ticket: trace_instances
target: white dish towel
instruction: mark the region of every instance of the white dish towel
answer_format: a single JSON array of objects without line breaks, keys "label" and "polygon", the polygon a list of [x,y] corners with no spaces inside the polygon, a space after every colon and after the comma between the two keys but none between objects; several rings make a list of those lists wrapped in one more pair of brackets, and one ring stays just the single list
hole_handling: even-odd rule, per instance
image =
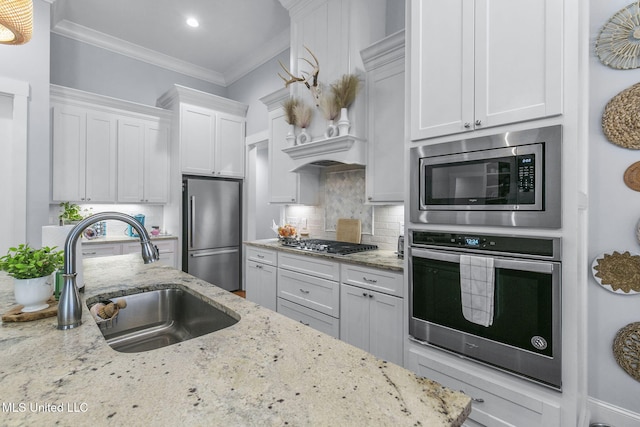
[{"label": "white dish towel", "polygon": [[484,257],[465,255],[460,255],[460,275],[461,301],[463,316],[469,321],[487,327],[492,325],[494,314],[494,259],[489,257]]}]

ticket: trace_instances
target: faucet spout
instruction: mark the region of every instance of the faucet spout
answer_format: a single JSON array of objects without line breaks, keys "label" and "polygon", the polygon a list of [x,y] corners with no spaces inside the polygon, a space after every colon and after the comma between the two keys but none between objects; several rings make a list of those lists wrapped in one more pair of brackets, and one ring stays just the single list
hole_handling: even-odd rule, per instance
[{"label": "faucet spout", "polygon": [[76,244],[83,231],[89,226],[102,220],[120,220],[130,225],[136,230],[141,242],[141,254],[145,264],[156,262],[159,258],[158,248],[151,243],[149,234],[141,224],[131,216],[117,212],[103,212],[91,216],[79,222],[70,232],[66,240],[64,250],[64,284],[59,301],[57,317],[58,321],[57,329],[62,330],[70,329],[81,325],[82,309],[76,283]]}]

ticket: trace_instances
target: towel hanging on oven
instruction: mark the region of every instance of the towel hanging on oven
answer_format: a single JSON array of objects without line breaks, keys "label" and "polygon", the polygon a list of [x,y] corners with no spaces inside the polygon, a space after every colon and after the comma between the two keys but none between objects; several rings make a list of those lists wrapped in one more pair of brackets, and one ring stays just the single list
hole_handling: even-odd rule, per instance
[{"label": "towel hanging on oven", "polygon": [[485,257],[466,255],[460,255],[460,281],[462,313],[466,320],[487,327],[492,325],[494,314],[494,259],[490,257]]}]

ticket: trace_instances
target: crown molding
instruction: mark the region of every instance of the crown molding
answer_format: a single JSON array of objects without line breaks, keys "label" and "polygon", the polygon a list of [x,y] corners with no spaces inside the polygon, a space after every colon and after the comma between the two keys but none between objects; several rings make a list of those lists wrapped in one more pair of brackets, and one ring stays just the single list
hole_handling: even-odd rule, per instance
[{"label": "crown molding", "polygon": [[399,60],[405,57],[405,30],[400,30],[362,50],[360,51],[365,69],[368,71],[378,68],[381,66],[394,61]]},{"label": "crown molding", "polygon": [[282,102],[290,97],[290,88],[283,87],[276,91],[271,93],[264,96],[259,99],[267,108],[269,112],[281,107]]},{"label": "crown molding", "polygon": [[158,98],[157,102],[157,106],[167,109],[172,109],[180,103],[186,103],[210,108],[214,110],[245,117],[248,109],[248,105],[243,103],[219,96],[180,85],[175,84],[174,86]]},{"label": "crown molding", "polygon": [[251,53],[246,56],[252,60],[245,60],[230,67],[228,71],[224,73],[224,79],[228,86],[253,71],[279,54],[290,48],[290,29],[286,28],[273,39],[260,45]]},{"label": "crown molding", "polygon": [[169,56],[94,30],[63,19],[54,26],[51,31],[56,34],[93,45],[138,60],[205,81],[222,86],[226,86],[226,82],[222,74]]}]

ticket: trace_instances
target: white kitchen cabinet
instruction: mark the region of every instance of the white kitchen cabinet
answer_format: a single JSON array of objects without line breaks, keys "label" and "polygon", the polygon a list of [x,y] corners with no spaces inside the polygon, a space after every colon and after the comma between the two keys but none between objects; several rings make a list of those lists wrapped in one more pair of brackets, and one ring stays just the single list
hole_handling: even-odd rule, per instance
[{"label": "white kitchen cabinet", "polygon": [[245,281],[246,299],[261,305],[274,311],[277,311],[277,256],[275,251],[260,248],[250,247],[245,247],[245,254],[246,259],[245,268]]},{"label": "white kitchen cabinet", "polygon": [[366,71],[366,84],[368,104],[368,154],[366,172],[366,197],[368,202],[378,202],[387,203],[404,201],[404,175],[397,172],[403,170],[404,162],[404,138],[405,74],[404,31],[400,31],[365,49],[361,53]]},{"label": "white kitchen cabinet", "polygon": [[[411,98],[411,139],[415,140],[468,131],[561,114],[562,110],[562,27],[563,3],[555,0],[543,0],[536,2],[520,0],[411,0],[411,88],[408,92]],[[525,12],[526,19],[514,19]]]},{"label": "white kitchen cabinet", "polygon": [[116,202],[116,116],[107,112],[96,111],[89,108],[54,103],[53,110],[52,180],[52,201],[94,202]]},{"label": "white kitchen cabinet", "polygon": [[118,119],[118,202],[151,203],[165,203],[168,199],[169,152],[167,126],[157,121],[128,119]]},{"label": "white kitchen cabinet", "polygon": [[401,273],[352,265],[343,264],[341,268],[340,323],[340,339],[371,353],[377,357],[403,366],[403,308],[402,289],[403,277]]},{"label": "white kitchen cabinet", "polygon": [[245,129],[247,105],[226,98],[177,85],[158,98],[157,104],[174,112],[174,137],[179,148],[178,152],[180,157],[179,168],[182,174],[244,178]]},{"label": "white kitchen cabinet", "polygon": [[122,245],[119,243],[94,243],[90,244],[82,244],[82,255],[83,259],[99,257],[111,256],[118,255],[122,255]]},{"label": "white kitchen cabinet", "polygon": [[460,390],[472,398],[472,411],[464,425],[471,427],[489,426],[502,427],[535,427],[542,426],[561,427],[561,409],[556,392],[543,390],[530,391],[528,387],[519,387],[516,383],[500,381],[495,375],[490,376],[482,375],[465,363],[460,363],[459,358],[451,358],[446,355],[434,353],[433,349],[423,350],[419,344],[411,343],[409,348],[407,368],[412,370],[421,376],[428,378],[454,390]]},{"label": "white kitchen cabinet", "polygon": [[269,202],[283,204],[296,204],[315,205],[318,201],[317,197],[319,189],[319,171],[307,170],[296,172],[291,172],[294,166],[292,158],[281,149],[287,148],[286,136],[289,130],[289,125],[285,122],[282,102],[289,97],[289,92],[286,88],[260,99],[268,108],[269,131],[268,150]]},{"label": "white kitchen cabinet", "polygon": [[278,298],[278,313],[297,321],[303,325],[307,326],[331,336],[337,339],[339,338],[339,319],[333,317],[308,308],[299,304],[294,303],[282,298]]},{"label": "white kitchen cabinet", "polygon": [[[158,249],[160,257],[158,261],[160,263],[177,269],[177,239],[163,239],[161,240],[152,240],[152,242]],[[141,253],[141,246],[140,242],[133,242],[129,243],[122,243],[122,254]]]}]

